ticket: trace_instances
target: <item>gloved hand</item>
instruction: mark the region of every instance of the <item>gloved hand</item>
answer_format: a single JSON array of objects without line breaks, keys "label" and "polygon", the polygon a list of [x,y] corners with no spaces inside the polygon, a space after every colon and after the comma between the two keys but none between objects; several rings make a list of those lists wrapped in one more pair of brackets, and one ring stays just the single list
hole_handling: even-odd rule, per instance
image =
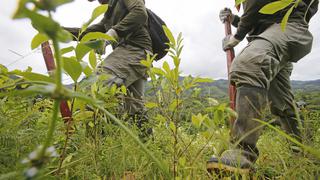
[{"label": "gloved hand", "polygon": [[114,29],[109,29],[106,34],[112,37],[117,41],[119,40],[119,37],[117,33]]},{"label": "gloved hand", "polygon": [[237,39],[232,35],[229,35],[225,37],[222,42],[223,50],[225,51],[234,47],[240,42],[241,42],[241,41]]},{"label": "gloved hand", "polygon": [[232,13],[231,9],[227,8],[225,8],[221,10],[219,14],[219,17],[223,24],[230,16],[230,23],[232,23],[234,19],[235,15]]},{"label": "gloved hand", "polygon": [[[104,55],[105,53],[105,51],[106,47],[116,42],[105,40],[103,47],[97,50],[96,51],[97,54]],[[114,29],[109,29],[106,34],[112,37],[113,38],[117,41],[119,40],[119,37],[117,33]]]}]

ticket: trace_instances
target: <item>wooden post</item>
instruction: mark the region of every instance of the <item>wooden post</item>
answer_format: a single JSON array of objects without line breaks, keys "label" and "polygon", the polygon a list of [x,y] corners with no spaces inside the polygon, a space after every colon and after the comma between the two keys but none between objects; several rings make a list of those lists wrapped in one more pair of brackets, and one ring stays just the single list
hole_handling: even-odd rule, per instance
[{"label": "wooden post", "polygon": [[[232,85],[229,82],[229,99],[230,106],[233,110],[237,110],[235,109],[236,103],[236,87]],[[234,49],[232,48],[227,50],[226,49],[227,62],[228,78],[230,82],[230,72],[231,64],[235,56]],[[229,19],[224,22],[225,30],[225,35],[227,36],[232,34],[230,19],[231,18],[227,18]],[[235,120],[233,117],[230,121],[231,126],[232,126]]]},{"label": "wooden post", "polygon": [[[48,41],[41,44],[42,52],[45,62],[49,75],[54,75],[52,74],[55,68],[55,64],[54,57],[49,43]],[[68,101],[63,100],[60,104],[60,111],[63,119],[66,124],[72,121],[72,113],[67,102]]]}]

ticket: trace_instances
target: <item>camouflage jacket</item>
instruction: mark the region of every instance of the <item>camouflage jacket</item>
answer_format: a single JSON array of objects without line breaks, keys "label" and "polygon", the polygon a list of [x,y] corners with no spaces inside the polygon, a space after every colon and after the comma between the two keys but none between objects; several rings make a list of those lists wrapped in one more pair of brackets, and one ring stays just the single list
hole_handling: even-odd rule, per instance
[{"label": "camouflage jacket", "polygon": [[[275,23],[280,23],[286,13],[290,7],[283,9],[276,13],[271,15],[267,15],[259,13],[260,9],[267,4],[272,2],[279,1],[277,0],[246,0],[243,4],[244,14],[240,17],[236,16],[232,24],[237,27],[237,31],[235,37],[240,40],[244,39],[247,34],[252,35],[257,35],[261,33],[265,30],[271,25]],[[293,11],[289,18],[288,22],[297,22],[308,23],[313,15],[317,12],[318,8],[319,0],[302,0],[297,7]],[[310,4],[310,8],[308,8],[309,6]]]},{"label": "camouflage jacket", "polygon": [[[100,22],[89,27],[87,29],[82,35],[82,38],[86,33],[93,32],[101,32],[105,33],[112,27],[117,33],[120,39],[119,44],[128,44],[148,50],[152,52],[152,44],[150,35],[148,30],[147,23],[148,17],[145,5],[144,0],[110,0],[107,2],[109,5],[109,10],[105,13],[103,18]],[[65,28],[70,32],[78,38],[79,28]]]}]

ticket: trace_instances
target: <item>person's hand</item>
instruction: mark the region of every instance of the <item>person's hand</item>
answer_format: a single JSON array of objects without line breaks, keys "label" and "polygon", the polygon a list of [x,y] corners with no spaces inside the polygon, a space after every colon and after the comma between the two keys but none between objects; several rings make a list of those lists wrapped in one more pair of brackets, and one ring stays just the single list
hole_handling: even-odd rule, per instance
[{"label": "person's hand", "polygon": [[236,39],[233,35],[229,35],[225,37],[222,42],[222,46],[224,51],[228,50],[234,47],[239,44],[240,40]]},{"label": "person's hand", "polygon": [[232,23],[234,19],[235,15],[232,13],[231,9],[227,8],[225,8],[221,10],[219,14],[219,17],[222,23],[223,23],[228,20],[229,17],[230,19],[230,23]]},{"label": "person's hand", "polygon": [[109,29],[106,34],[109,36],[110,36],[116,40],[117,42],[119,39],[119,37],[117,33],[114,29]]}]

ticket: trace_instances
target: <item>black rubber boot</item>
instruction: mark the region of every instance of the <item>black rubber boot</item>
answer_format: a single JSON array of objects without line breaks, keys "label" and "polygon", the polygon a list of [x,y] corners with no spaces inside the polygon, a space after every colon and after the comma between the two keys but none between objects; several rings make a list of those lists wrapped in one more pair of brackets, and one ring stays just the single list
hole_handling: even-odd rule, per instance
[{"label": "black rubber boot", "polygon": [[265,111],[267,106],[267,90],[261,88],[246,86],[242,86],[237,89],[236,110],[238,115],[237,119],[234,124],[232,132],[232,143],[241,142],[238,144],[236,144],[235,149],[225,151],[220,157],[214,156],[207,162],[207,167],[208,171],[226,171],[230,173],[249,173],[250,169],[252,169],[254,163],[258,157],[259,153],[256,147],[256,143],[261,133],[262,128],[258,128],[261,124],[253,119],[257,119],[264,120]]}]

